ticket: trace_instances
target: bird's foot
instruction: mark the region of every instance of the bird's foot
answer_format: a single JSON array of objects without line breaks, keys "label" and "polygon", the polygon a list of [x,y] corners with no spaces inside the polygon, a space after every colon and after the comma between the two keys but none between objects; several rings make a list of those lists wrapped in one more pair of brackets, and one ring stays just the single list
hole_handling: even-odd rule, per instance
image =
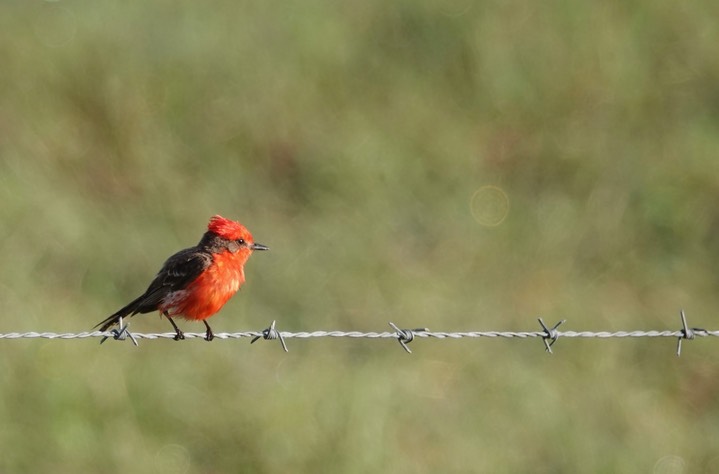
[{"label": "bird's foot", "polygon": [[205,319],[203,322],[206,327],[206,333],[205,340],[209,342],[213,340],[215,336],[211,328]]},{"label": "bird's foot", "polygon": [[162,314],[166,317],[173,327],[174,331],[175,329],[176,334],[173,339],[176,341],[182,340],[186,339],[185,338],[184,334],[175,323],[170,316],[167,311],[163,311]]}]

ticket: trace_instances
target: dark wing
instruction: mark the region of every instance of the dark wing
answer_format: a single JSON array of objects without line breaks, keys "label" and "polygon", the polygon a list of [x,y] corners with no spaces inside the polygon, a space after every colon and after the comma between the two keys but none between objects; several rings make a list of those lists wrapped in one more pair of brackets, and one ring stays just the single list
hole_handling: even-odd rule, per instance
[{"label": "dark wing", "polygon": [[118,318],[151,312],[157,310],[160,303],[169,293],[183,289],[200,275],[212,262],[212,257],[210,253],[201,251],[195,247],[180,251],[168,259],[144,293],[124,307],[98,324],[103,332],[120,320]]},{"label": "dark wing", "polygon": [[142,297],[141,304],[134,310],[134,314],[154,311],[163,299],[169,293],[183,289],[200,275],[212,262],[212,255],[206,252],[199,251],[195,248],[190,248],[179,252],[169,258],[165,263]]}]

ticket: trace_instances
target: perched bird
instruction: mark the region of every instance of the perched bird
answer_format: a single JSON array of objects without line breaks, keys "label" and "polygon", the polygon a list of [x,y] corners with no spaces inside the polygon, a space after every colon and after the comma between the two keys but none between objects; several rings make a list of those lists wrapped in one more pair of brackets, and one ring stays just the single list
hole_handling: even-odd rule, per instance
[{"label": "perched bird", "polygon": [[210,220],[206,232],[196,246],[179,251],[168,259],[143,294],[95,326],[102,331],[106,331],[124,317],[158,311],[170,321],[176,333],[174,340],[184,339],[184,334],[172,319],[178,316],[190,320],[202,320],[206,327],[206,340],[210,341],[215,337],[206,320],[219,311],[232,296],[236,293],[245,281],[244,265],[254,250],[270,250],[265,246],[255,242],[250,232],[240,223],[215,215]]}]

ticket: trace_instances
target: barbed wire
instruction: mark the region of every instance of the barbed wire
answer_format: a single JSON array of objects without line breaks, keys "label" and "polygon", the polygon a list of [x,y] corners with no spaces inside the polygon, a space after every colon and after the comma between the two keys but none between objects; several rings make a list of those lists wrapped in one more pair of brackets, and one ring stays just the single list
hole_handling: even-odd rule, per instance
[{"label": "barbed wire", "polygon": [[[516,338],[520,339],[541,338],[547,352],[552,353],[552,347],[559,338],[627,338],[664,337],[677,338],[677,356],[681,355],[682,341],[711,336],[719,337],[719,330],[713,331],[688,326],[685,311],[680,311],[682,329],[673,330],[593,331],[559,331],[558,328],[567,320],[561,320],[551,328],[546,325],[542,318],[538,318],[542,331],[489,331],[443,332],[431,331],[427,328],[402,329],[389,321],[393,331],[378,332],[338,331],[288,332],[277,330],[275,321],[265,330],[228,333],[215,333],[213,338],[222,340],[252,338],[251,344],[260,339],[269,340],[279,340],[284,351],[288,352],[286,339],[302,339],[327,337],[342,338],[396,339],[407,353],[412,353],[407,345],[416,338],[452,339],[473,338]],[[176,333],[135,333],[129,331],[129,326],[120,318],[119,327],[108,331],[98,331],[74,333],[34,332],[23,332],[0,333],[0,339],[58,339],[62,340],[96,338],[102,338],[101,343],[110,338],[120,341],[130,339],[136,347],[139,339],[155,340],[162,339],[176,339]],[[206,333],[183,333],[186,339],[205,338]]]}]

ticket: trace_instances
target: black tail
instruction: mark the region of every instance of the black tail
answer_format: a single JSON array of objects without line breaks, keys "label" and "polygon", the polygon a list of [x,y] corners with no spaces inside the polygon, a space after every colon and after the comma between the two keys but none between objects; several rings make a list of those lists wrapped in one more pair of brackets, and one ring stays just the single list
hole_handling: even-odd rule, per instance
[{"label": "black tail", "polygon": [[96,325],[95,328],[99,328],[100,331],[105,331],[114,325],[118,323],[120,318],[124,318],[130,316],[143,312],[150,312],[148,311],[143,311],[142,306],[147,295],[142,295],[118,311]]}]

